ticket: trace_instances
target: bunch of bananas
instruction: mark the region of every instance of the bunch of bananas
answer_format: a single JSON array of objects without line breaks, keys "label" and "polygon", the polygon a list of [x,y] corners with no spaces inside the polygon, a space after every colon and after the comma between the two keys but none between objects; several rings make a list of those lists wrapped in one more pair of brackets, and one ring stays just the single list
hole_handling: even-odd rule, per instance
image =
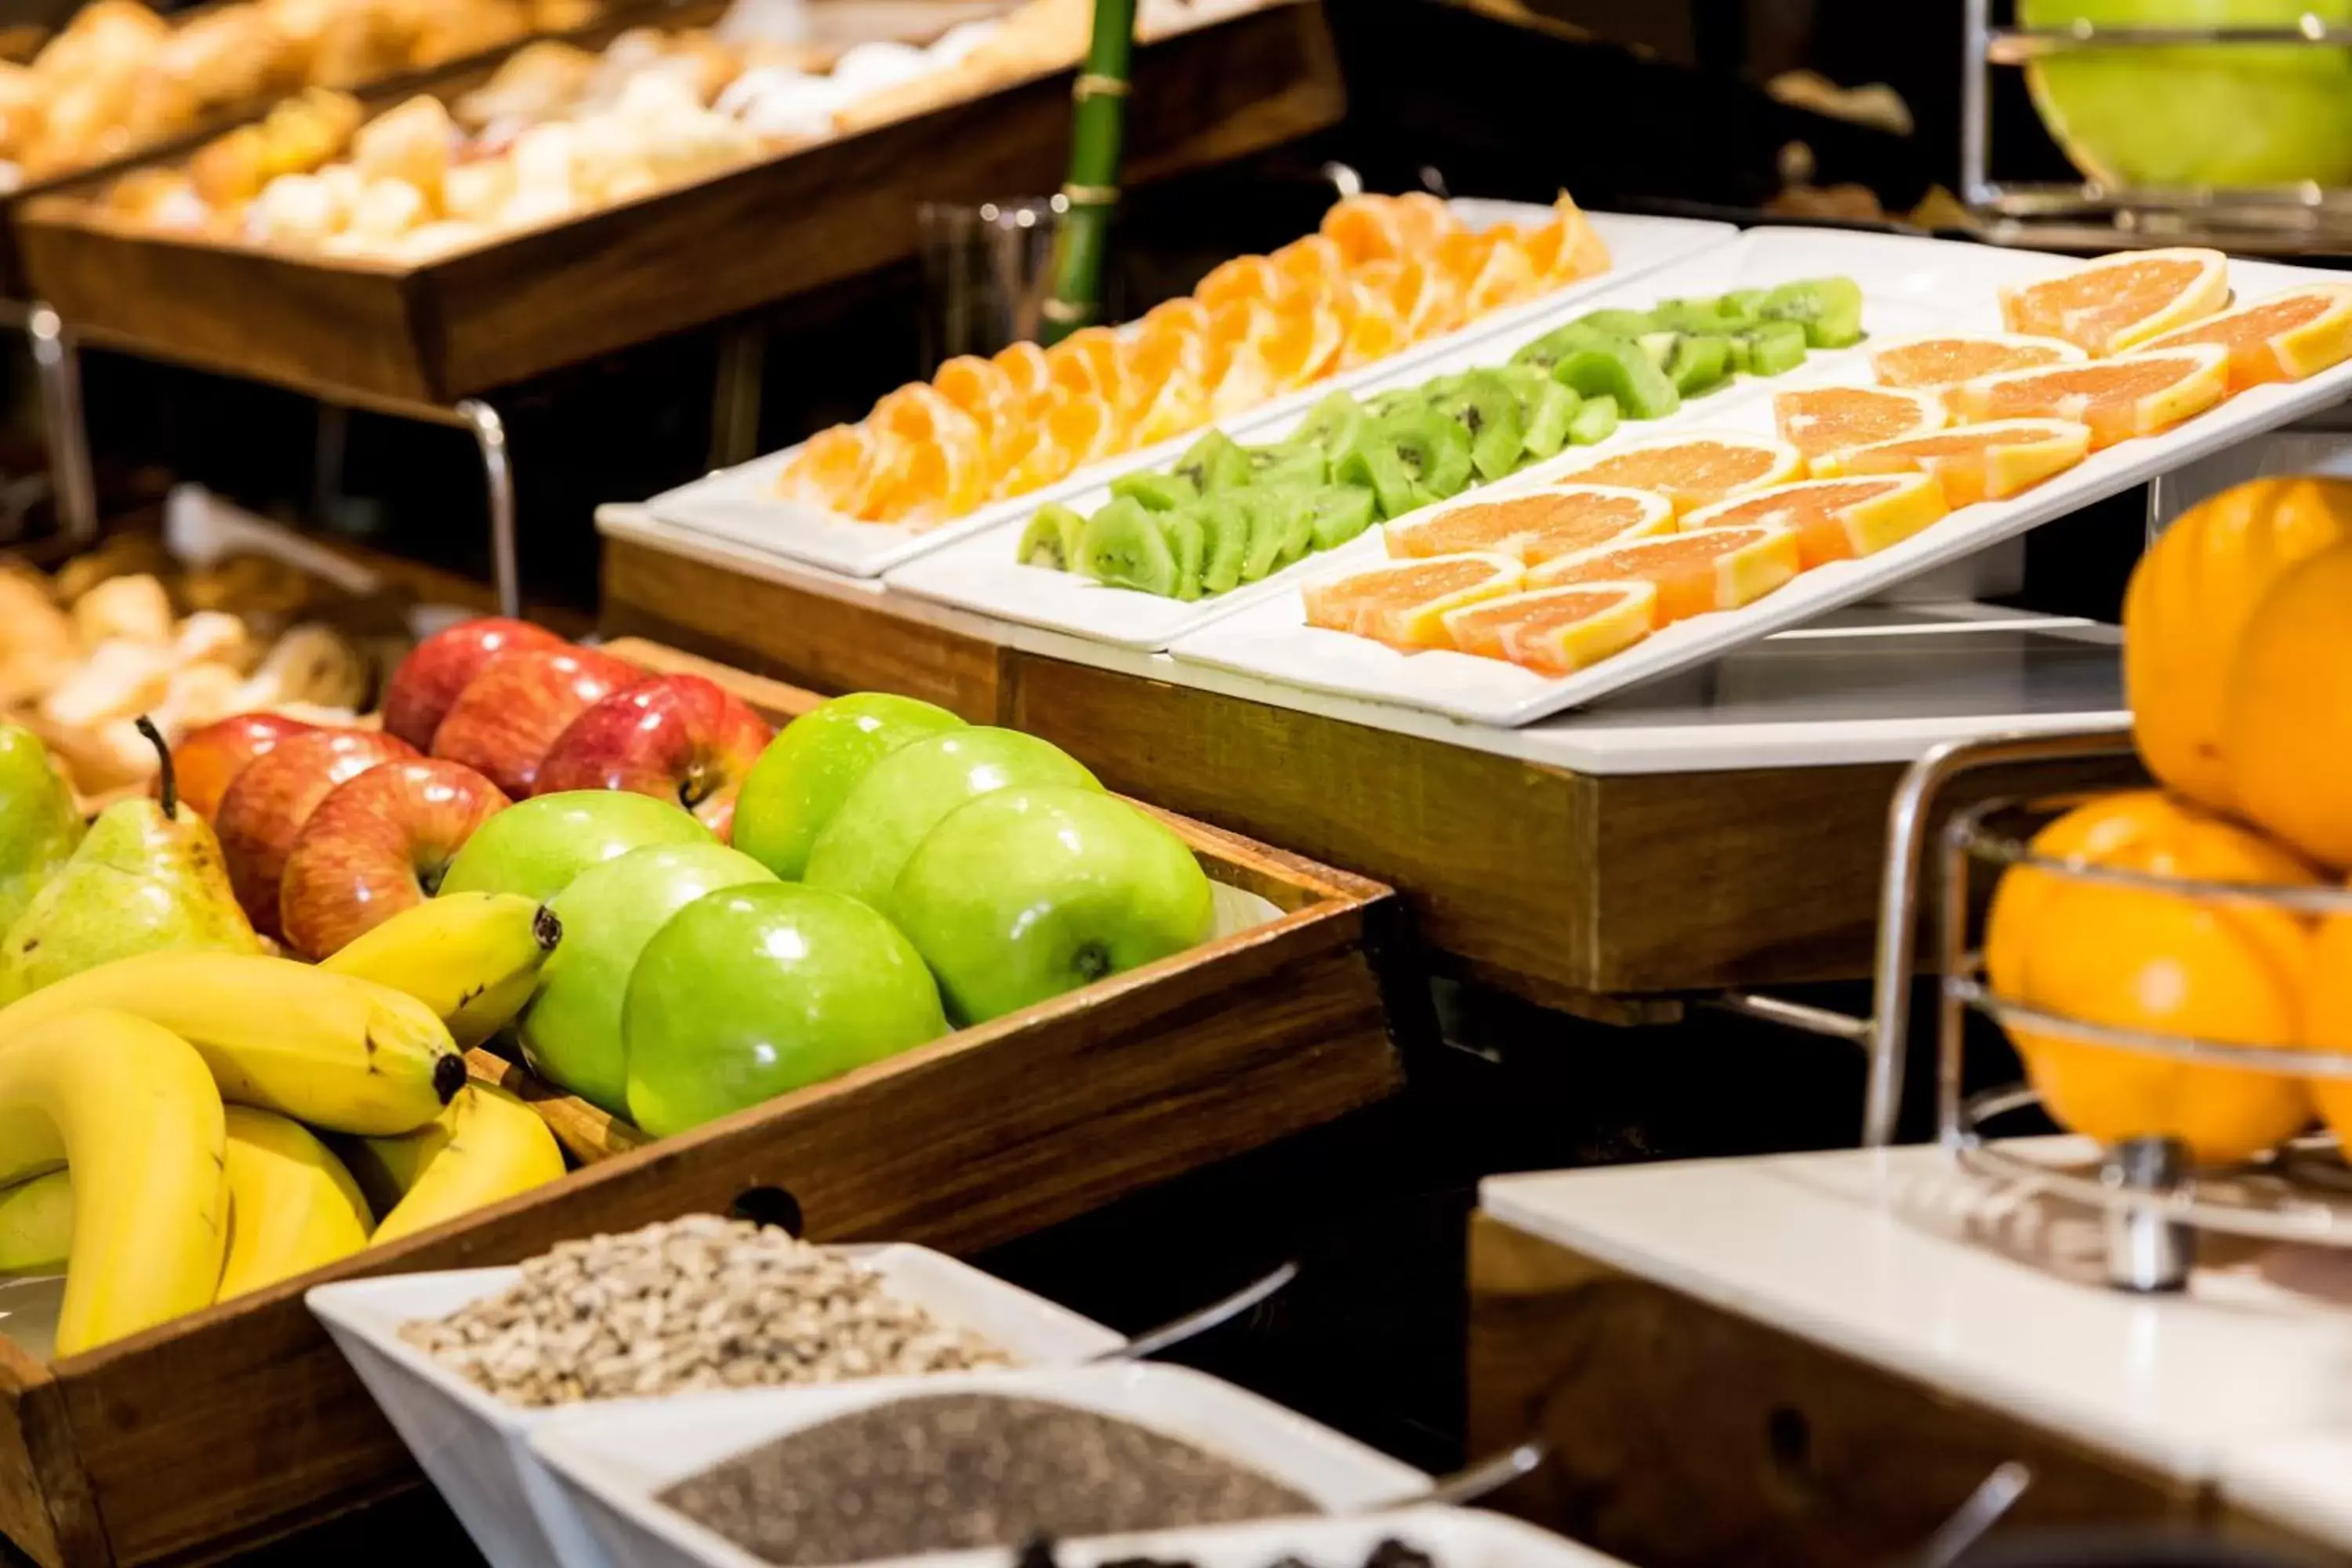
[{"label": "bunch of bananas", "polygon": [[259,955],[166,951],[121,959],[63,979],[0,1009],[0,1271],[67,1273],[55,1349],[67,1356],[272,1283],[562,1176],[562,1154],[540,1117],[503,1090],[468,1081],[461,1047],[486,1037],[521,1007],[558,932],[535,901],[509,895],[460,894],[430,900],[391,919],[320,966]]}]

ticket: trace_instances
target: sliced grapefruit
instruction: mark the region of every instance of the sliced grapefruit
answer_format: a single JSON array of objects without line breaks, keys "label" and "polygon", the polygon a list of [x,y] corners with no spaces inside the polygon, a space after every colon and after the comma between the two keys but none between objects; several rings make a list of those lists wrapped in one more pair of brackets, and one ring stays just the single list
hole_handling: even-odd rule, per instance
[{"label": "sliced grapefruit", "polygon": [[2321,284],[2297,289],[2214,315],[2147,343],[2140,352],[2150,353],[2203,343],[2220,344],[2230,352],[2229,385],[2232,393],[2261,384],[2301,380],[2352,357],[2352,284]]},{"label": "sliced grapefruit", "polygon": [[2091,433],[2086,426],[2061,419],[2020,419],[1978,425],[1840,451],[1814,462],[1815,475],[1827,478],[1913,472],[1926,473],[1937,482],[1950,509],[2015,495],[2080,462],[2090,449]]},{"label": "sliced grapefruit", "polygon": [[2006,285],[1998,290],[2004,323],[2011,331],[2064,339],[2096,355],[2117,354],[2222,310],[2230,298],[2226,258],[2220,251],[2203,248],[2181,247],[2116,253],[2088,261],[2061,275],[2029,284]]},{"label": "sliced grapefruit", "polygon": [[1681,524],[1685,532],[1727,526],[1780,527],[1797,532],[1801,565],[1805,571],[1830,562],[1867,556],[1909,537],[1945,516],[1948,509],[1938,483],[1924,472],[1799,482],[1749,493],[1688,515]]},{"label": "sliced grapefruit", "polygon": [[1780,437],[1809,458],[1848,447],[1927,433],[1943,427],[1949,416],[1941,396],[1933,391],[1880,387],[1820,386],[1776,394],[1772,405]]},{"label": "sliced grapefruit", "polygon": [[1542,674],[1566,677],[1646,638],[1656,624],[1658,595],[1655,584],[1636,581],[1576,584],[1514,593],[1446,613],[1443,623],[1458,651],[1514,662]]},{"label": "sliced grapefruit", "polygon": [[2137,353],[2097,362],[2000,373],[1968,383],[1950,395],[1961,417],[1976,422],[2045,416],[2087,425],[2094,451],[2126,439],[2158,434],[2213,406],[2227,394],[2229,351],[2218,343],[2207,343],[2157,352]]},{"label": "sliced grapefruit", "polygon": [[1727,527],[1635,541],[1558,559],[1527,574],[1529,588],[1630,580],[1653,582],[1658,588],[1657,619],[1662,626],[1709,611],[1738,608],[1787,584],[1801,570],[1797,533],[1785,528]]},{"label": "sliced grapefruit", "polygon": [[1710,433],[1650,439],[1595,457],[1559,478],[1580,484],[1609,485],[1647,490],[1667,497],[1678,513],[1712,504],[1736,493],[1796,479],[1804,471],[1803,458],[1794,447],[1780,440],[1734,433]]},{"label": "sliced grapefruit", "polygon": [[1933,333],[1895,340],[1876,347],[1870,355],[1873,375],[1882,386],[1941,391],[1979,377],[2005,371],[2081,362],[2088,356],[2081,347],[2062,339],[2013,333]]},{"label": "sliced grapefruit", "polygon": [[1394,563],[1338,580],[1307,586],[1303,593],[1309,626],[1362,636],[1407,651],[1453,647],[1443,622],[1445,613],[1517,590],[1524,573],[1515,558],[1489,552],[1472,552],[1438,558]]},{"label": "sliced grapefruit", "polygon": [[1389,554],[1402,558],[1423,558],[1483,550],[1515,556],[1530,565],[1605,544],[1671,531],[1675,526],[1671,502],[1648,491],[1605,486],[1559,486],[1508,498],[1426,511],[1416,517],[1386,525],[1383,534]]}]

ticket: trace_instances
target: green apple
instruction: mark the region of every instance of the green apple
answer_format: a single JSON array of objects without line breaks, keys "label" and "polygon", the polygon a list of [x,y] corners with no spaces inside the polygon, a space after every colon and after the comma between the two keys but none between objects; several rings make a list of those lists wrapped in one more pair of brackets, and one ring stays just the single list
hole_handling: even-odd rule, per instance
[{"label": "green apple", "polygon": [[811,849],[803,879],[811,885],[847,894],[887,914],[890,890],[907,858],[946,815],[974,797],[1013,785],[1066,785],[1099,789],[1091,773],[1056,747],[1019,731],[986,727],[969,727],[908,743],[875,763],[849,794]]},{"label": "green apple", "polygon": [[709,893],[677,912],[646,942],[629,981],[624,1009],[628,1114],[637,1126],[656,1136],[673,1133],[923,1044],[949,1032],[936,987],[915,948],[883,917],[851,898],[796,883],[746,884]]},{"label": "green apple", "polygon": [[1095,790],[1046,786],[1001,789],[961,805],[940,821],[908,860],[894,887],[890,905],[901,927],[932,970],[952,1015],[962,1023],[977,1024],[1194,946],[1208,938],[1213,924],[1213,889],[1190,848],[1164,825],[1118,798]]},{"label": "green apple", "polygon": [[621,1017],[629,977],[645,945],[673,914],[710,892],[731,886],[775,880],[772,873],[748,856],[715,843],[681,843],[638,847],[584,870],[547,904],[561,922],[564,937],[541,971],[532,999],[519,1021],[518,1034],[528,1062],[541,1077],[616,1115],[625,1114],[626,1061]]},{"label": "green apple", "polygon": [[12,723],[0,723],[0,931],[5,931],[27,907],[37,891],[68,860],[83,837],[84,825],[70,791],[41,741],[30,731]]},{"label": "green apple", "polygon": [[547,903],[585,868],[635,848],[656,844],[716,843],[712,831],[673,802],[623,791],[585,790],[556,793],[523,801],[492,816],[468,838],[448,868],[438,892],[474,891],[517,893]]},{"label": "green apple", "polygon": [[829,700],[791,722],[766,747],[740,789],[734,817],[732,844],[787,880],[802,878],[814,839],[869,768],[903,745],[945,731],[962,728],[964,721],[945,710],[913,699],[880,693],[857,693]]}]

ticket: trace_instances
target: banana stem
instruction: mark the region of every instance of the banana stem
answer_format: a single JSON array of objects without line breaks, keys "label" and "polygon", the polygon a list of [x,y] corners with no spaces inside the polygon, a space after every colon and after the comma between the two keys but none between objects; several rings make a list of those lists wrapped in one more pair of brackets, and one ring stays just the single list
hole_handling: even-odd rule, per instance
[{"label": "banana stem", "polygon": [[1084,68],[1074,84],[1073,139],[1069,174],[1062,191],[1067,208],[1057,230],[1053,264],[1054,289],[1045,304],[1041,335],[1050,344],[1099,318],[1110,219],[1118,201],[1125,123],[1125,106],[1130,84],[1135,0],[1094,0],[1090,48]]},{"label": "banana stem", "polygon": [[176,820],[177,800],[175,769],[170,747],[157,728],[147,715],[142,714],[134,721],[134,727],[156,750],[159,760],[158,792],[161,809],[168,820]]}]

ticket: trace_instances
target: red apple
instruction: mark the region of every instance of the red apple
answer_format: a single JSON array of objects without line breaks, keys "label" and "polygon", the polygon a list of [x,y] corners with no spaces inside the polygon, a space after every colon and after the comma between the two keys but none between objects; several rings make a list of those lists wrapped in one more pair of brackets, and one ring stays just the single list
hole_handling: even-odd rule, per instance
[{"label": "red apple", "polygon": [[429,750],[437,727],[466,686],[493,656],[509,648],[564,647],[563,639],[534,624],[494,616],[458,623],[423,640],[404,658],[387,683],[383,706],[384,730],[421,750]]},{"label": "red apple", "polygon": [[392,916],[435,895],[448,863],[483,821],[511,803],[488,778],[461,764],[442,759],[383,762],[338,785],[317,805],[293,842],[280,881],[279,906],[287,942],[302,956],[321,960]]},{"label": "red apple", "polygon": [[693,813],[723,839],[729,836],[739,788],[774,733],[750,706],[709,679],[686,673],[651,678],[604,698],[572,720],[554,743],[540,768],[535,786],[540,793],[583,789],[621,790],[673,800]]},{"label": "red apple", "polygon": [[[267,712],[254,712],[232,716],[190,731],[172,749],[179,799],[209,822],[216,814],[221,799],[232,782],[252,761],[268,752],[287,737],[310,731],[315,727],[300,720]],[[150,785],[151,795],[161,790],[161,773]]]},{"label": "red apple", "polygon": [[279,919],[279,889],[286,860],[301,828],[319,804],[340,784],[383,762],[415,757],[415,750],[400,739],[375,731],[315,730],[286,739],[243,770],[222,796],[215,823],[234,891],[257,931],[274,937],[283,935]]},{"label": "red apple", "polygon": [[646,679],[638,668],[593,650],[569,647],[511,649],[494,656],[467,686],[435,733],[432,754],[467,764],[489,778],[514,799],[530,795],[540,763],[565,727],[578,715],[612,692]]}]

